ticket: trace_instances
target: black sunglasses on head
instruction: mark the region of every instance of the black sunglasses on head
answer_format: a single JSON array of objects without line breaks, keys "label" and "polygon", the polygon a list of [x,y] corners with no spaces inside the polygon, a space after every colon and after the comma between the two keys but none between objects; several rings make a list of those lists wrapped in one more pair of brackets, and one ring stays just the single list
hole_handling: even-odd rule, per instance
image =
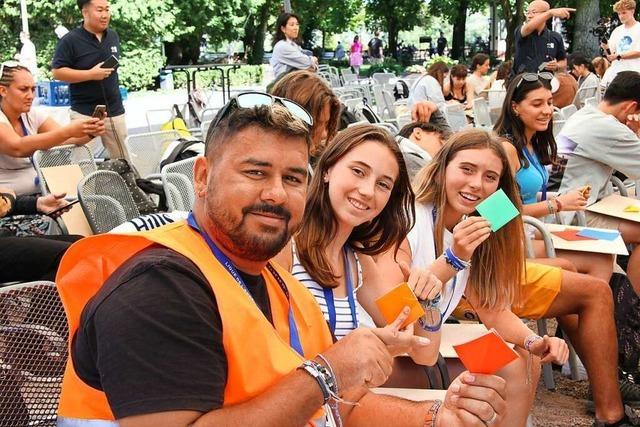
[{"label": "black sunglasses on head", "polygon": [[524,81],[529,82],[534,82],[542,80],[546,81],[550,85],[553,78],[553,74],[549,72],[541,72],[537,73],[524,73],[521,77],[519,81],[516,86],[517,90]]},{"label": "black sunglasses on head", "polygon": [[215,129],[223,119],[236,109],[241,108],[251,108],[259,106],[270,106],[277,103],[285,107],[292,115],[301,120],[309,127],[313,127],[313,119],[309,112],[297,103],[288,99],[271,95],[266,93],[256,91],[240,93],[232,98],[218,113],[210,125],[210,129]]}]

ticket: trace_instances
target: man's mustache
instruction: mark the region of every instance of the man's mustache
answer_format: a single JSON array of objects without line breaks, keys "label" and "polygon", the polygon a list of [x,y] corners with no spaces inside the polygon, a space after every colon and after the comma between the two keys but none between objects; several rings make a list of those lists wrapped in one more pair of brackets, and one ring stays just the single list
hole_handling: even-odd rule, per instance
[{"label": "man's mustache", "polygon": [[291,214],[288,210],[281,206],[266,204],[256,204],[249,206],[242,209],[243,214],[245,215],[249,213],[264,213],[273,214],[282,217],[287,221],[289,221],[291,217]]}]

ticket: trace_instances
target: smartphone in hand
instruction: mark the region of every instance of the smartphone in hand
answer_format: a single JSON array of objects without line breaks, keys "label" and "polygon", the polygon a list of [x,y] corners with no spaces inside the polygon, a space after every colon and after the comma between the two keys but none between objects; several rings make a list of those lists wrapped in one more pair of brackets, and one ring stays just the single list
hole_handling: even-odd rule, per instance
[{"label": "smartphone in hand", "polygon": [[119,64],[119,60],[113,55],[111,55],[108,59],[104,61],[104,62],[101,66],[101,68],[117,68]]},{"label": "smartphone in hand", "polygon": [[59,216],[60,212],[63,211],[67,210],[71,207],[76,204],[80,201],[79,199],[75,199],[66,205],[46,214],[48,216],[54,218],[58,216]]},{"label": "smartphone in hand", "polygon": [[105,116],[106,110],[106,105],[103,105],[99,104],[101,105],[96,105],[96,106],[93,112],[92,117],[101,119]]}]

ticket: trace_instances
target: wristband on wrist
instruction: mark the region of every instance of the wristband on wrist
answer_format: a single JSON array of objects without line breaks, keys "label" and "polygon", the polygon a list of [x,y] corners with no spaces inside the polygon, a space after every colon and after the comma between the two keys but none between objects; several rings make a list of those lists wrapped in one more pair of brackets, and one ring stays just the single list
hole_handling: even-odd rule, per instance
[{"label": "wristband on wrist", "polygon": [[559,196],[558,196],[553,199],[556,205],[556,211],[558,212],[562,211],[562,204],[559,199]]},{"label": "wristband on wrist", "polygon": [[531,334],[525,338],[523,348],[530,353],[531,353],[531,348],[530,350],[531,345],[535,342],[543,339],[542,337],[536,334]]},{"label": "wristband on wrist", "polygon": [[[320,369],[321,365],[311,361],[307,360],[300,366],[296,369],[302,370],[308,373],[311,377],[315,379],[322,393],[323,397],[323,404],[325,404],[330,400],[331,396],[330,386],[327,383],[325,378]],[[325,371],[326,371],[326,368],[322,367]]]},{"label": "wristband on wrist", "polygon": [[327,368],[332,380],[330,386],[331,391],[335,394],[338,395],[339,390],[338,389],[337,377],[336,377],[331,365],[327,359],[320,353],[316,356],[323,362],[326,367]]},{"label": "wristband on wrist", "polygon": [[550,200],[546,199],[548,200],[545,200],[548,212],[550,215],[555,214],[556,210]]},{"label": "wristband on wrist", "polygon": [[437,418],[438,412],[442,404],[442,400],[434,400],[431,404],[426,413],[424,421],[424,427],[435,427]]},{"label": "wristband on wrist", "polygon": [[457,257],[451,248],[447,248],[444,252],[443,255],[447,264],[451,266],[455,270],[458,272],[466,269],[471,267],[471,263],[468,261],[464,261]]}]

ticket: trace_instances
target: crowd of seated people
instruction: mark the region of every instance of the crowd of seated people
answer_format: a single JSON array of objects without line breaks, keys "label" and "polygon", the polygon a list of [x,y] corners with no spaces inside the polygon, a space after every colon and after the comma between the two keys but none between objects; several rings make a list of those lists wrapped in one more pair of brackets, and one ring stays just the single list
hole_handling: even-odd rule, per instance
[{"label": "crowd of seated people", "polygon": [[[302,423],[325,416],[345,419],[347,425],[371,425],[371,419],[393,417],[399,425],[486,425],[525,426],[533,404],[541,363],[566,363],[569,351],[564,339],[537,335],[521,319],[556,318],[588,371],[596,425],[631,426],[623,403],[640,400],[639,385],[620,387],[613,298],[608,284],[616,261],[612,255],[557,250],[558,258],[545,258],[543,243],[516,218],[494,233],[486,219],[473,215],[479,203],[501,189],[522,214],[540,218],[562,212],[571,222],[574,213],[608,194],[608,178],[615,169],[637,180],[639,156],[640,73],[623,72],[611,83],[599,107],[586,106],[568,120],[557,142],[553,135],[553,98],[550,73],[525,73],[510,79],[494,133],[474,128],[449,135],[423,118],[443,109],[448,81],[449,97],[466,104],[480,92],[468,81],[466,65],[447,66],[437,62],[413,86],[408,100],[417,121],[405,126],[397,136],[374,124],[356,124],[338,132],[341,105],[324,80],[309,70],[288,72],[273,85],[269,105],[224,108],[207,138],[206,156],[195,161],[194,180],[196,203],[190,216],[144,234],[87,238],[70,248],[57,277],[63,301],[74,317],[72,361],[67,367],[60,409],[61,425],[82,425],[82,421],[119,420],[123,426],[231,423],[246,417],[271,425],[286,420]],[[368,393],[366,388],[383,384],[390,376],[393,357],[406,352],[416,364],[434,365],[440,348],[443,322],[450,317],[476,319],[514,345],[519,358],[493,376],[463,375],[453,382],[442,405],[438,401],[414,404]],[[10,90],[23,72],[19,68],[0,90],[7,125],[0,124],[0,147],[26,141],[33,145],[32,152],[2,151],[20,157],[66,142],[84,143],[104,129],[99,118],[61,128],[46,120],[29,132],[12,109]],[[441,316],[434,326],[419,321],[401,330],[406,310],[388,326],[374,301],[400,283],[406,281],[420,301],[431,302]],[[636,223],[587,213],[589,226],[618,229],[626,243],[640,243]],[[561,144],[568,159],[559,194],[550,194],[547,166],[555,164]],[[89,284],[93,292],[82,303],[68,298],[80,285],[78,271],[108,264]],[[640,252],[631,252],[627,274],[636,291],[640,288]],[[65,205],[58,196],[37,199],[44,214]],[[589,80],[588,61],[577,58],[571,65],[578,79]],[[603,135],[585,134],[585,121],[608,123]],[[479,57],[471,71],[481,77],[488,72],[488,58]],[[259,355],[264,372],[252,379],[250,357]],[[151,343],[167,349],[161,356],[141,357]],[[532,237],[536,258],[526,258],[524,239]],[[197,384],[191,389],[167,386],[180,379]],[[255,339],[255,349],[243,355],[243,339]],[[279,414],[258,409],[267,405],[288,406]],[[290,109],[280,98],[294,100],[302,109]],[[128,333],[115,334],[127,324],[138,325]],[[149,336],[134,345],[132,341],[142,330]],[[325,415],[317,414],[323,403],[329,403]],[[306,174],[311,155],[314,176]],[[12,203],[12,193],[6,190],[5,203]],[[242,334],[254,321],[256,331]],[[98,402],[81,409],[91,398]],[[191,367],[177,361],[191,360]]]}]

